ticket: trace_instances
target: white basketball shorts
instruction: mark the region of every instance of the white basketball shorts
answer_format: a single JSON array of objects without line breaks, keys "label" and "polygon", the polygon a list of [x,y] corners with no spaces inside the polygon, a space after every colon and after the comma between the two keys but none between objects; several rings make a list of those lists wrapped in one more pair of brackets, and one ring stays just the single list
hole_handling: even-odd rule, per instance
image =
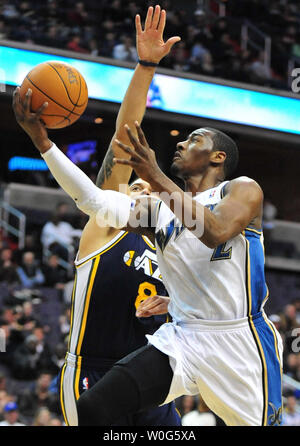
[{"label": "white basketball shorts", "polygon": [[162,325],[153,335],[147,335],[148,341],[158,349],[169,356],[172,369],[174,374],[169,393],[163,405],[182,395],[195,395],[200,393],[208,407],[229,426],[247,426],[280,425],[282,415],[282,340],[274,325],[269,321],[263,312],[256,315],[234,321],[194,321],[182,323],[170,323]]}]

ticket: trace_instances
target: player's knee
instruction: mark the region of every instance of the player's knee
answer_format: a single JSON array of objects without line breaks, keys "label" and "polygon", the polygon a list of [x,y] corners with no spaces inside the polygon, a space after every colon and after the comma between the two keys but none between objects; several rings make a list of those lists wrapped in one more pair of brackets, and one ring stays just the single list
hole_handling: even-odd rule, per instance
[{"label": "player's knee", "polygon": [[102,411],[103,407],[99,401],[97,405],[95,405],[89,391],[85,391],[79,398],[76,403],[77,407],[78,421],[78,426],[103,426],[108,424],[108,421],[106,420],[105,411]]}]

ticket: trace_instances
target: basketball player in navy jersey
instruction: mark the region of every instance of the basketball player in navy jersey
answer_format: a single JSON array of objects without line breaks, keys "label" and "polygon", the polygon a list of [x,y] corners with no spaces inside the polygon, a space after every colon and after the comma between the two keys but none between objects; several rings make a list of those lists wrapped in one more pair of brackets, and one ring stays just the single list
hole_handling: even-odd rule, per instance
[{"label": "basketball player in navy jersey", "polygon": [[[63,415],[67,425],[78,425],[76,401],[83,392],[91,388],[118,360],[147,343],[145,334],[151,334],[168,319],[168,315],[145,318],[137,318],[135,314],[141,302],[152,296],[159,296],[165,304],[168,300],[157,264],[155,247],[146,236],[130,233],[107,226],[99,228],[95,220],[91,218],[84,229],[75,263],[76,271],[72,295],[71,322],[68,349],[65,362],[60,375],[60,398]],[[125,143],[130,142],[123,124],[132,125],[135,120],[142,120],[145,111],[147,92],[155,71],[155,67],[138,64],[118,114],[115,133],[97,178],[97,185],[103,189],[118,190],[120,184],[127,185],[132,172],[132,167],[124,168],[112,163],[113,157],[122,154],[115,141],[116,136]],[[149,7],[143,31],[138,16],[136,20],[138,53],[141,60],[161,59],[170,51],[171,47],[179,38],[173,38],[164,44],[162,37],[165,25],[166,13],[158,7]],[[173,426],[180,425],[180,417],[176,410],[175,405],[172,401],[170,404],[122,417],[115,421],[114,425],[131,426]],[[137,178],[126,190],[132,197],[139,195],[150,195],[152,191],[150,185],[144,181]]]}]

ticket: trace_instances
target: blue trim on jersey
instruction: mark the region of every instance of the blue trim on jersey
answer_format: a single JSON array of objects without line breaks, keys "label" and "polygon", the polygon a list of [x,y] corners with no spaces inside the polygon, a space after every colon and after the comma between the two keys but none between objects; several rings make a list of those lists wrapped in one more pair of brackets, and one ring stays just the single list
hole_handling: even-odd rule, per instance
[{"label": "blue trim on jersey", "polygon": [[267,323],[263,316],[259,318],[253,318],[252,320],[262,348],[265,360],[267,377],[267,398],[266,402],[267,406],[267,414],[266,425],[280,425],[282,421],[282,386],[281,365],[279,359],[277,340],[275,333],[272,328],[272,326]]},{"label": "blue trim on jersey", "polygon": [[268,290],[265,279],[264,266],[265,261],[263,244],[262,244],[259,233],[246,229],[244,232],[246,240],[248,241],[247,246],[249,259],[250,275],[250,291],[248,288],[248,295],[250,307],[248,315],[253,315],[259,313],[262,309],[262,305],[265,300],[268,293]]}]

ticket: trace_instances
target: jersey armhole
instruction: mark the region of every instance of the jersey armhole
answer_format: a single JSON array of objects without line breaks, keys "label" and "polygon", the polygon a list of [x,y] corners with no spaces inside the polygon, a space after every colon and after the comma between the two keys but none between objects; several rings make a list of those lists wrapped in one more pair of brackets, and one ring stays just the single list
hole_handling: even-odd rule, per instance
[{"label": "jersey armhole", "polygon": [[159,214],[160,208],[162,203],[161,199],[160,201],[158,201],[155,207],[154,213],[155,217],[155,225],[157,226]]},{"label": "jersey armhole", "polygon": [[227,181],[222,187],[220,193],[220,198],[222,199],[226,196],[227,190],[226,192],[226,188],[229,183],[229,181]]}]

